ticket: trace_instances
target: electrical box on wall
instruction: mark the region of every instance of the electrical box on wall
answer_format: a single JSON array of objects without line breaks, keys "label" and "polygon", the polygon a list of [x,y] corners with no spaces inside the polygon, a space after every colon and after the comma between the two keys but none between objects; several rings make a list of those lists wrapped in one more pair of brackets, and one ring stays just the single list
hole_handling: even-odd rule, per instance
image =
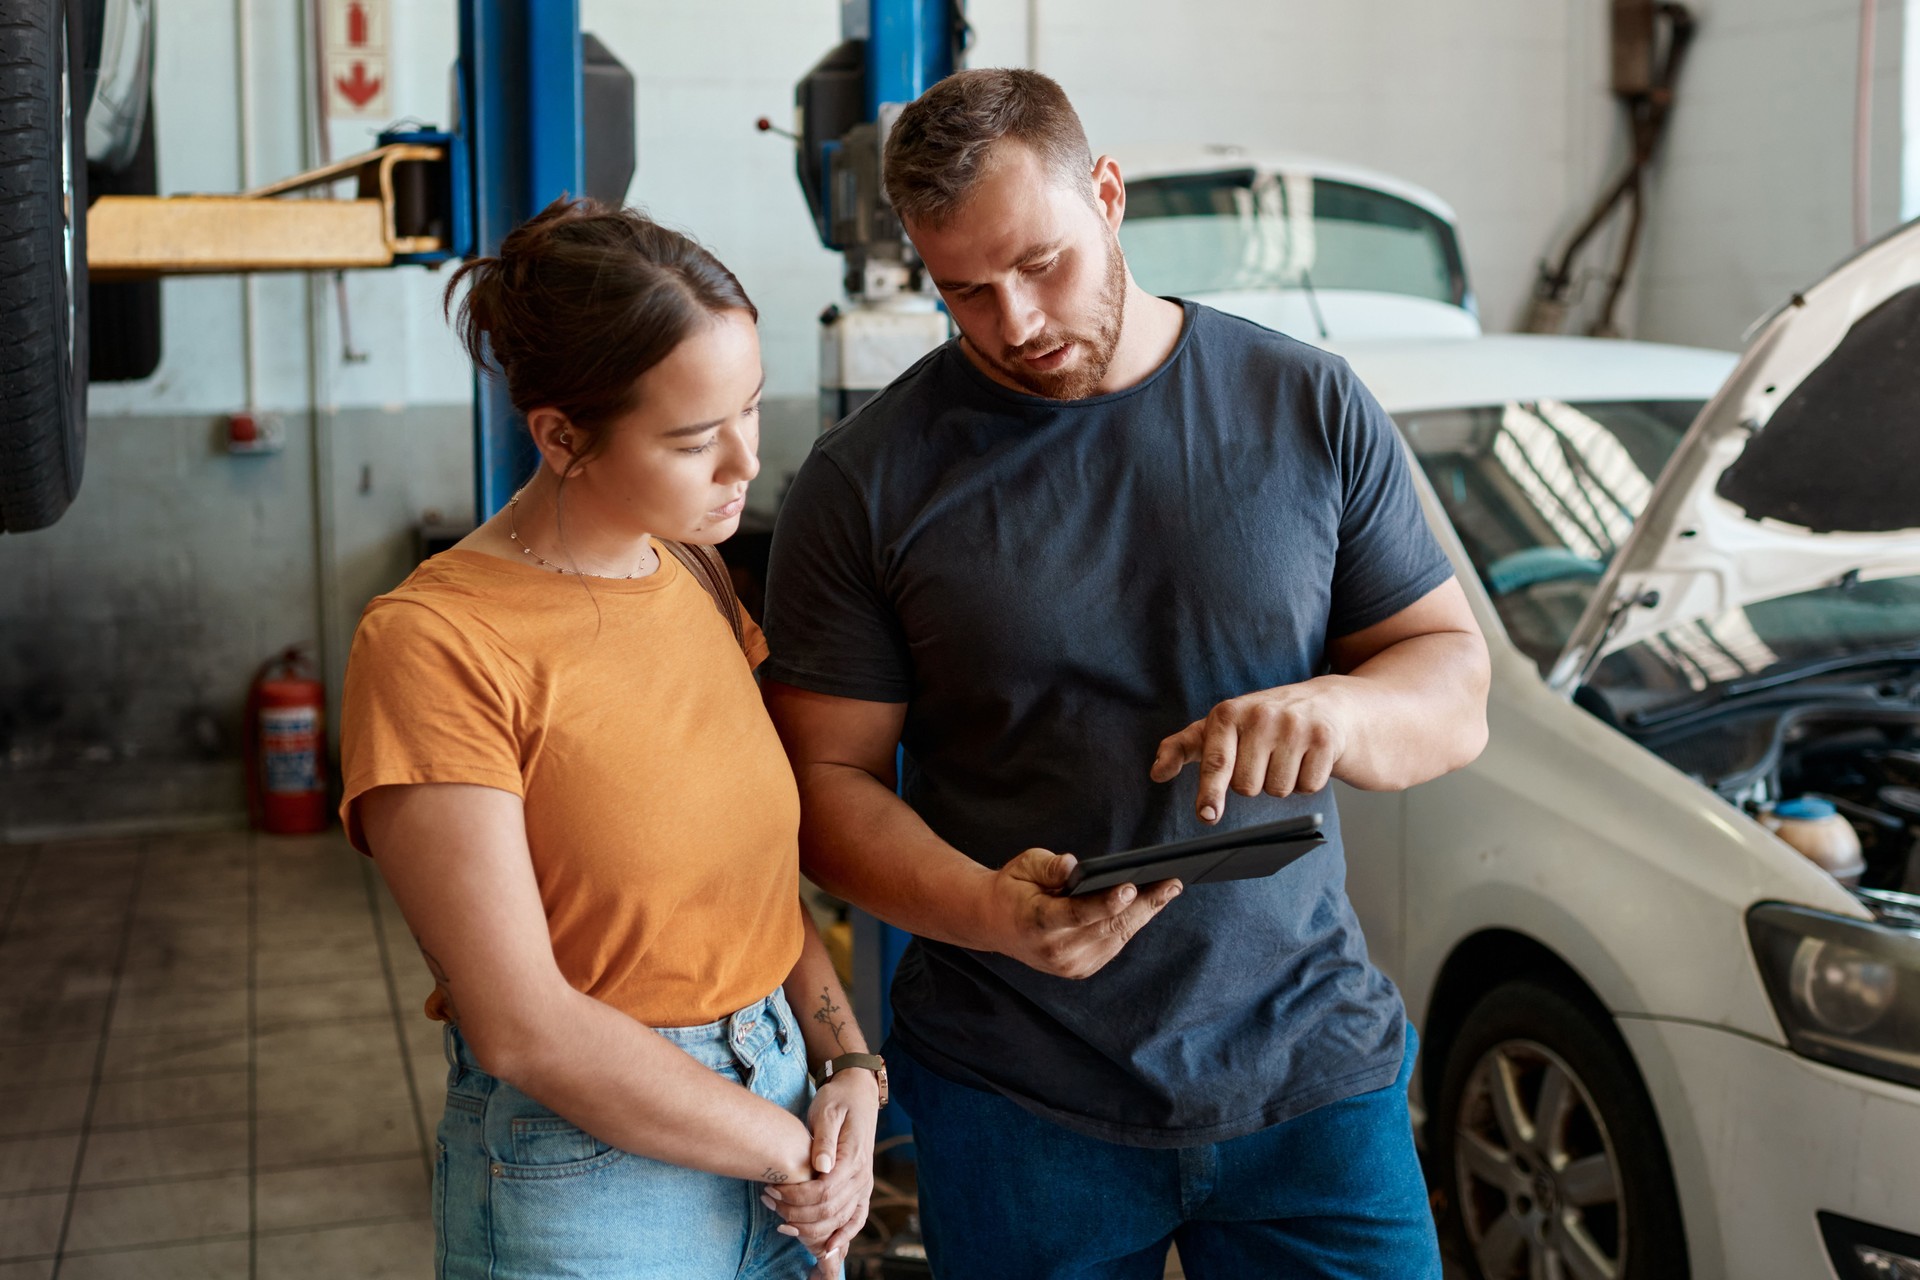
[{"label": "electrical box on wall", "polygon": [[1611,7],[1612,89],[1616,95],[1645,95],[1655,86],[1655,35],[1656,5],[1654,0],[1613,0]]}]

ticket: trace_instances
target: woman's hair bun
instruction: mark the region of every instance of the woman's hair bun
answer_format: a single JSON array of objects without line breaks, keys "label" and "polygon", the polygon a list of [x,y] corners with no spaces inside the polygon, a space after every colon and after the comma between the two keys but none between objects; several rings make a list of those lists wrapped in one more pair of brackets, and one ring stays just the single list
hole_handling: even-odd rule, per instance
[{"label": "woman's hair bun", "polygon": [[[734,275],[693,238],[653,221],[635,209],[563,197],[509,233],[494,255],[470,258],[450,278],[442,302],[475,367],[504,378],[513,404],[523,415],[540,406],[560,410],[583,436],[582,461],[597,450],[598,428],[632,408],[636,381],[698,328],[725,311],[740,310],[757,320],[757,312]],[[463,282],[467,289],[455,307],[455,295]]]}]

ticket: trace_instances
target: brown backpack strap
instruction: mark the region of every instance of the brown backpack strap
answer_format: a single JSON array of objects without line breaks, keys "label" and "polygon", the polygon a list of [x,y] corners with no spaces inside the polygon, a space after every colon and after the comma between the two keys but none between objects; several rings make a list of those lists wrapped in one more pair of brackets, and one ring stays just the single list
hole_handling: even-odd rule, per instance
[{"label": "brown backpack strap", "polygon": [[733,587],[728,569],[717,551],[710,546],[681,543],[659,538],[660,543],[668,549],[712,598],[721,615],[728,623],[738,644],[745,650],[745,641],[741,606]]}]

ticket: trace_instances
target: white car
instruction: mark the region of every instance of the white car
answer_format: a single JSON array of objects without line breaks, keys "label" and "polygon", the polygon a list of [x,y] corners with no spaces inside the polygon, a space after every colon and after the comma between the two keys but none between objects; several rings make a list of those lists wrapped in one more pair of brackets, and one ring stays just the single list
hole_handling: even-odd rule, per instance
[{"label": "white car", "polygon": [[[1475,1265],[1483,1277],[1913,1280],[1920,1268],[1920,222],[1862,252],[1758,328],[1745,356],[1558,337],[1335,344],[1396,419],[1418,464],[1423,502],[1467,589],[1492,650],[1491,743],[1473,767],[1400,795],[1339,790],[1352,896],[1375,959],[1399,984],[1424,1039],[1415,1110]],[[1828,799],[1859,834],[1867,869],[1850,888],[1761,824],[1771,806],[1808,795]]]},{"label": "white car", "polygon": [[1453,210],[1435,194],[1388,175],[1335,161],[1222,147],[1134,149],[1115,155],[1126,184],[1127,206],[1119,236],[1134,278],[1151,293],[1195,300],[1320,345],[1381,337],[1460,337],[1480,334],[1476,305],[1462,258]]}]

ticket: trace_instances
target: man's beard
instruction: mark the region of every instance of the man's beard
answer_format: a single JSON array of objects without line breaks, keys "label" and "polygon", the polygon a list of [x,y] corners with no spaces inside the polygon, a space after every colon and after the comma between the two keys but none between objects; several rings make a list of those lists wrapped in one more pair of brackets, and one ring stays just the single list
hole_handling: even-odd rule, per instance
[{"label": "man's beard", "polygon": [[[1095,311],[1095,327],[1091,334],[1052,329],[1017,348],[1006,349],[992,361],[1002,373],[1031,394],[1055,400],[1085,399],[1097,392],[1112,363],[1122,331],[1127,279],[1125,260],[1116,237],[1108,231],[1105,277]],[[1026,357],[1045,354],[1072,341],[1082,349],[1078,364],[1056,371],[1035,370],[1027,364]]]}]

